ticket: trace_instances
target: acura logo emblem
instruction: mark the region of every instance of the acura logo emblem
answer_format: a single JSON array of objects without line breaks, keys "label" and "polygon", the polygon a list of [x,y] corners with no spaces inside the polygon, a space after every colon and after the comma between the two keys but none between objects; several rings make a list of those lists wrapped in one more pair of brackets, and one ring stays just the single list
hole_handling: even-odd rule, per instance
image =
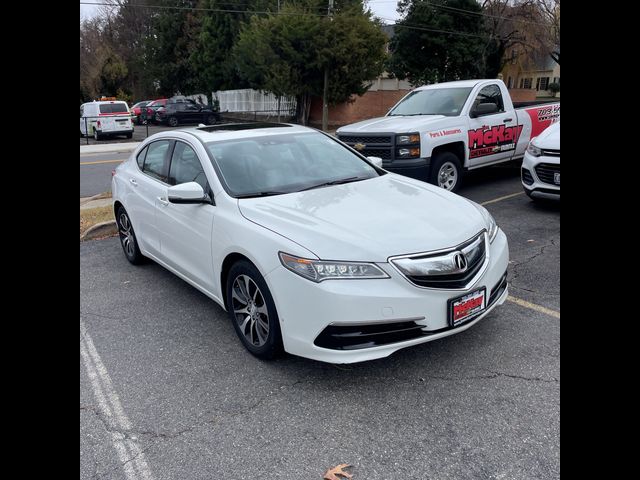
[{"label": "acura logo emblem", "polygon": [[460,253],[456,253],[453,258],[454,265],[455,265],[457,269],[461,271],[465,271],[467,268],[467,260],[464,254]]},{"label": "acura logo emblem", "polygon": [[361,143],[357,143],[353,145],[354,149],[358,150],[359,151],[363,150],[366,146],[365,144]]}]

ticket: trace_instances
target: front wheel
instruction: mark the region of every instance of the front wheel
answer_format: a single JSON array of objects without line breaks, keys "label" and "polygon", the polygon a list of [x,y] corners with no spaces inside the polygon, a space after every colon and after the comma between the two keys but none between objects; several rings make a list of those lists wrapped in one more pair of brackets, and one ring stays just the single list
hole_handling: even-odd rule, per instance
[{"label": "front wheel", "polygon": [[255,266],[248,261],[242,260],[232,266],[227,278],[226,293],[228,311],[236,333],[247,350],[255,356],[262,359],[272,359],[283,351],[279,321],[274,302],[264,279]]},{"label": "front wheel", "polygon": [[127,139],[131,139],[133,135],[133,132],[129,132],[131,133],[127,133],[126,136]]},{"label": "front wheel", "polygon": [[459,159],[454,153],[448,152],[440,152],[434,157],[429,176],[429,182],[451,192],[457,192],[461,184],[462,168]]},{"label": "front wheel", "polygon": [[98,132],[98,130],[94,128],[94,138],[97,142],[98,141],[102,139],[102,135]]},{"label": "front wheel", "polygon": [[209,125],[213,125],[217,123],[217,117],[214,115],[208,115],[206,119],[206,124]]},{"label": "front wheel", "polygon": [[179,122],[178,123],[178,119],[175,117],[169,117],[168,122],[168,124],[172,127],[177,127]]}]

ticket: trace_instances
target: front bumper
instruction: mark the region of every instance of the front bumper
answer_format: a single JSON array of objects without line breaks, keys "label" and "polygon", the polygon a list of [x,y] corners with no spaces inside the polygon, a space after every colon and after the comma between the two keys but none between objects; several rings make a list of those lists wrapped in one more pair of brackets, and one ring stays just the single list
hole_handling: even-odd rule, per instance
[{"label": "front bumper", "polygon": [[[482,276],[466,290],[453,290],[420,288],[411,283],[388,263],[379,263],[378,266],[386,271],[391,278],[385,279],[351,280],[331,280],[315,283],[305,279],[280,266],[265,276],[278,310],[285,351],[293,354],[330,363],[351,363],[386,357],[399,349],[423,343],[464,331],[486,316],[496,306],[502,304],[508,294],[506,284],[483,313],[461,325],[451,328],[448,322],[448,300],[485,287],[488,301],[492,289],[499,284],[506,272],[508,263],[508,247],[505,234],[500,230],[489,250],[488,265]],[[330,327],[344,327],[364,325],[375,330],[377,326],[393,323],[405,325],[410,321],[420,327],[416,337],[404,340],[402,335],[394,337],[397,341],[380,345],[370,341],[371,346],[361,345],[354,349],[323,348],[317,344],[328,345],[318,337]]]},{"label": "front bumper", "polygon": [[557,165],[559,171],[560,161],[560,156],[543,156],[535,157],[526,152],[525,153],[522,164],[521,181],[526,193],[531,197],[537,198],[559,200],[560,198],[560,186],[555,184],[550,181],[542,181],[535,168],[542,164]]}]

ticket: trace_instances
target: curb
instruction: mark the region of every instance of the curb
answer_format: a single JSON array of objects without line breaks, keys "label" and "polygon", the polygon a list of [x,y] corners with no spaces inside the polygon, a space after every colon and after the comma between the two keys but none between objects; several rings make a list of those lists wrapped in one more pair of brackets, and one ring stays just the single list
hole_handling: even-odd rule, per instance
[{"label": "curb", "polygon": [[97,224],[91,227],[80,237],[80,241],[90,240],[95,239],[101,237],[114,235],[118,233],[117,225],[115,220],[110,220],[112,221],[102,222]]},{"label": "curb", "polygon": [[111,197],[106,197],[105,194],[107,192],[103,192],[89,197],[81,197],[80,200],[80,206],[81,206],[89,202],[94,200],[106,198],[110,198]]},{"label": "curb", "polygon": [[125,143],[114,143],[108,144],[86,145],[80,145],[80,155],[86,154],[101,153],[109,153],[130,152],[136,149],[141,142],[129,142]]}]

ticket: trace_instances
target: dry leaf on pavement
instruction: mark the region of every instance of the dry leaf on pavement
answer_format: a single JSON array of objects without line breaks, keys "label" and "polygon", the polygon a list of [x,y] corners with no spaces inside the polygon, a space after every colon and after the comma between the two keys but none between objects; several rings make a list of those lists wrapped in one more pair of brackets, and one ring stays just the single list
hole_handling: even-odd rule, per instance
[{"label": "dry leaf on pavement", "polygon": [[340,464],[336,466],[327,470],[323,476],[323,480],[340,480],[343,478],[351,479],[352,475],[342,470],[346,468],[351,466],[347,464]]}]

